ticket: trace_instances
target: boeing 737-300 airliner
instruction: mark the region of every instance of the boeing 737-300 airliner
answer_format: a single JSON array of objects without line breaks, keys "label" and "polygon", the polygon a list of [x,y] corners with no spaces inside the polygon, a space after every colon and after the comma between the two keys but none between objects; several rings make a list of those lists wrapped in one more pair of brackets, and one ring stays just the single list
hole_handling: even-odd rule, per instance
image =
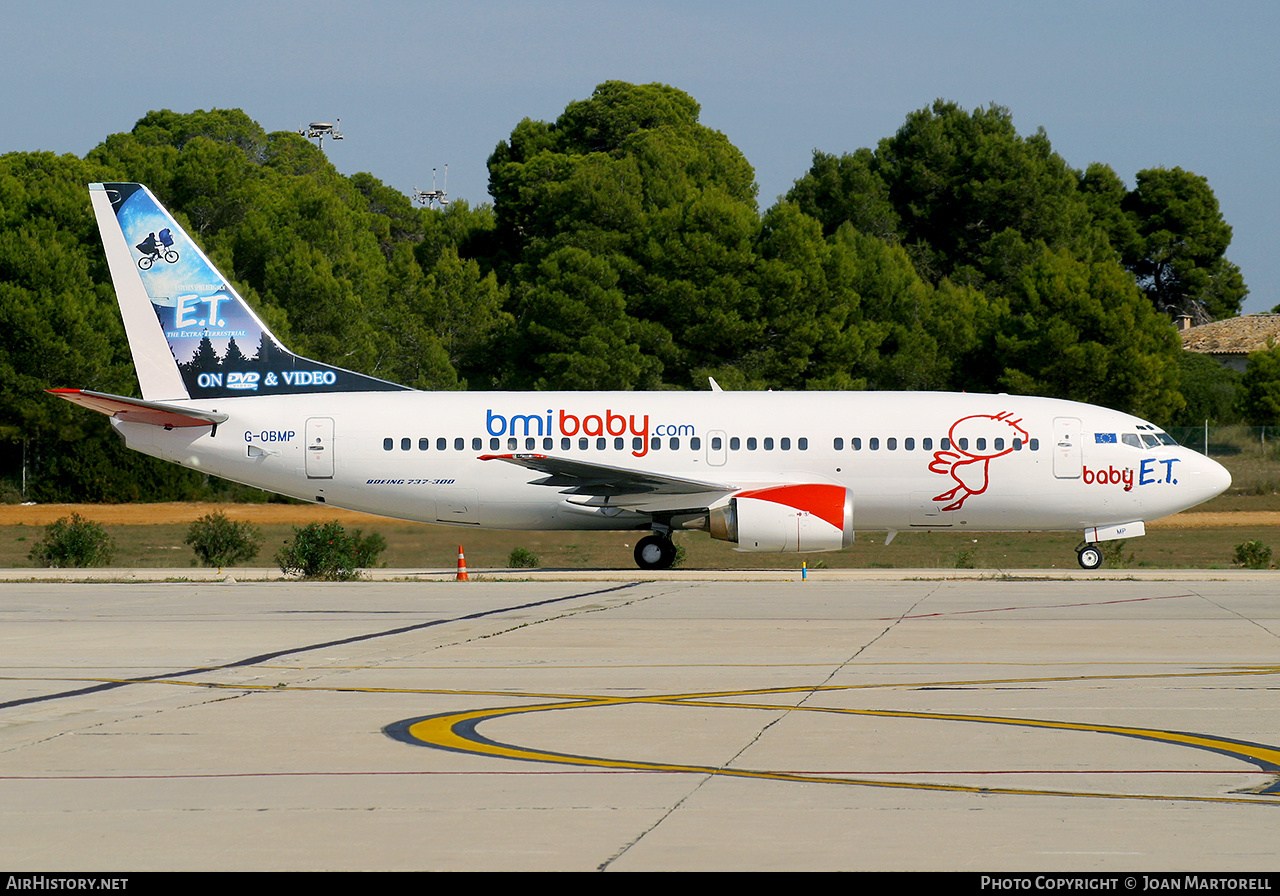
[{"label": "boeing 737-300 airliner", "polygon": [[1090,570],[1102,564],[1101,541],[1144,535],[1144,522],[1178,512],[1222,493],[1231,482],[1223,466],[1177,443],[1156,426],[1128,414],[1072,401],[1000,394],[829,392],[633,392],[426,393],[300,357],[285,349],[145,186],[113,182],[89,187],[141,388],[142,400],[70,388],[50,391],[106,415],[130,448],[192,468],[304,500],[404,519],[464,527],[546,530],[649,530],[634,548],[641,569],[667,569],[676,555],[670,533],[679,528],[701,529],[748,552],[834,551],[851,545],[856,530],[974,531],[1082,530],[1078,562]]}]

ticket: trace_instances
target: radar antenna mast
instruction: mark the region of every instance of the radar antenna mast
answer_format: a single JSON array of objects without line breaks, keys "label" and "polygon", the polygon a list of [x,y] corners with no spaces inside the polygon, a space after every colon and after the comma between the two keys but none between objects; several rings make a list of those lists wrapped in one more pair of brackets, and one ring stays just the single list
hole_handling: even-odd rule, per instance
[{"label": "radar antenna mast", "polygon": [[446,191],[448,166],[447,163],[444,167],[444,188],[436,189],[436,169],[432,168],[432,188],[428,190],[419,190],[415,185],[413,197],[425,207],[436,208],[437,206],[441,208],[447,207],[449,203]]},{"label": "radar antenna mast", "polygon": [[322,149],[324,136],[328,136],[334,140],[341,140],[345,137],[340,131],[340,119],[335,119],[335,123],[321,122],[311,122],[308,126],[300,128],[298,133],[309,139],[316,139],[318,148]]}]

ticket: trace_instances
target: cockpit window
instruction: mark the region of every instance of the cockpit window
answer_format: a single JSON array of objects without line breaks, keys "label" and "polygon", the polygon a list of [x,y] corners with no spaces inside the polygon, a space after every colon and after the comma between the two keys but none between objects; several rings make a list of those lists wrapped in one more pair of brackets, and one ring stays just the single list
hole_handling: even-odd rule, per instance
[{"label": "cockpit window", "polygon": [[1158,432],[1157,437],[1162,445],[1177,445],[1176,440],[1168,434],[1163,432]]},{"label": "cockpit window", "polygon": [[1142,444],[1137,434],[1131,433],[1123,433],[1121,436],[1121,441],[1128,446],[1141,449],[1142,448]]},{"label": "cockpit window", "polygon": [[1143,433],[1142,436],[1143,441],[1147,447],[1156,447],[1160,444],[1160,440],[1155,436],[1147,433]]}]

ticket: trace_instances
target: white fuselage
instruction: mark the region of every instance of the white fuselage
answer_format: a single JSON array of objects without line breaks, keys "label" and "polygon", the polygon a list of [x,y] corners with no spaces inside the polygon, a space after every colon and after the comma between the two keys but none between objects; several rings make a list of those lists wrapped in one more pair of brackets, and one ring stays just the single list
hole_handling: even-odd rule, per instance
[{"label": "white fuselage", "polygon": [[941,393],[698,392],[450,393],[401,392],[320,394],[185,401],[186,405],[229,415],[213,432],[208,427],[174,428],[115,422],[129,447],[225,478],[311,501],[411,520],[493,528],[530,529],[646,529],[656,514],[697,510],[686,496],[586,500],[557,486],[536,484],[547,475],[485,456],[535,454],[726,485],[725,493],[702,499],[703,509],[741,489],[784,483],[825,483],[845,486],[852,492],[856,527],[877,530],[1063,530],[1113,526],[1167,516],[1221,493],[1231,478],[1218,463],[1174,443],[1149,424],[1128,414],[1069,401],[1021,396]]}]

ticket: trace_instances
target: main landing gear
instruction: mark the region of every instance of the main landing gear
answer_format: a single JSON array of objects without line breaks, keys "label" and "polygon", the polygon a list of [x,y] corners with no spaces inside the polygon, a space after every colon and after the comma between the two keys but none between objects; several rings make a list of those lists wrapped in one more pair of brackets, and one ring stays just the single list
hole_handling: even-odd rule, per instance
[{"label": "main landing gear", "polygon": [[1079,565],[1084,569],[1089,570],[1097,569],[1102,565],[1103,559],[1103,554],[1099,545],[1095,543],[1086,543],[1077,548],[1077,557]]},{"label": "main landing gear", "polygon": [[650,570],[669,569],[674,562],[676,555],[676,547],[667,533],[655,533],[638,540],[634,550],[634,557],[639,569]]}]

